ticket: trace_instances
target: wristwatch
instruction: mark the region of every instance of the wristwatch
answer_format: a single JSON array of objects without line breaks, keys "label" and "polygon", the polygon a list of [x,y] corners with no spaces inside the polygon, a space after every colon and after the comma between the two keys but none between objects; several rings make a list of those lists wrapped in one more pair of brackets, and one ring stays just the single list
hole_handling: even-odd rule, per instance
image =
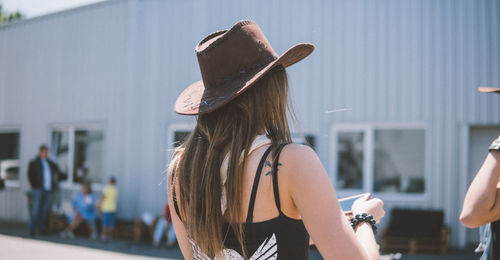
[{"label": "wristwatch", "polygon": [[490,152],[492,150],[495,150],[500,151],[500,136],[492,142],[489,148]]}]

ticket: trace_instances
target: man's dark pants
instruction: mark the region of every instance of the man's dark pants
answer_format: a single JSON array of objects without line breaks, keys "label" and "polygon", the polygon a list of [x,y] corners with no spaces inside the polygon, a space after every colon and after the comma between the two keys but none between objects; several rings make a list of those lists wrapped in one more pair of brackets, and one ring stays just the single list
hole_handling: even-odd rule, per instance
[{"label": "man's dark pants", "polygon": [[32,189],[32,200],[33,198],[32,204],[30,220],[30,233],[34,233],[38,227],[40,232],[47,232],[46,226],[48,213],[50,205],[51,196],[51,192],[43,189]]}]

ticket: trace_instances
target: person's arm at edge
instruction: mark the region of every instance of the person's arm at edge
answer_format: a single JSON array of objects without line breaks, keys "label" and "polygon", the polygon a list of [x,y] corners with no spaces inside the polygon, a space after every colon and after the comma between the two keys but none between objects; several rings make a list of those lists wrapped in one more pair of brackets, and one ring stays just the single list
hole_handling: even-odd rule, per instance
[{"label": "person's arm at edge", "polygon": [[[173,223],[178,243],[185,259],[190,260],[194,259],[194,258],[191,246],[188,240],[187,233],[185,229],[184,225],[180,219],[174,207],[173,197],[172,192],[172,184],[171,182],[172,178],[171,173],[172,175],[172,169],[173,168],[169,167],[167,177],[168,204],[172,206],[170,211],[171,215],[171,219]],[[175,186],[176,194],[178,194],[179,187],[177,182],[175,182]],[[169,164],[173,165],[174,163]]]},{"label": "person's arm at edge", "polygon": [[374,235],[371,226],[366,223],[360,224],[355,234],[343,213],[341,209],[332,184],[324,168],[316,154],[312,149],[305,145],[286,145],[279,160],[284,165],[280,169],[285,170],[287,176],[285,177],[289,188],[291,197],[300,213],[308,231],[324,259],[379,259],[380,257]]},{"label": "person's arm at edge", "polygon": [[462,211],[460,215],[460,221],[466,226],[470,228],[475,228],[496,220],[500,218],[500,192],[497,186],[500,176],[500,151],[492,150],[487,156],[482,166],[476,175],[467,192],[465,197]]}]

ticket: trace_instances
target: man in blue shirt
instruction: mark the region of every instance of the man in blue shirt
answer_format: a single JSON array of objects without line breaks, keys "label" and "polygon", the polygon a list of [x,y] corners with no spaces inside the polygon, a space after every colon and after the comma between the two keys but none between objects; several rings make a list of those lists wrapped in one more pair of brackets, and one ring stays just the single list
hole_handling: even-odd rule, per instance
[{"label": "man in blue shirt", "polygon": [[52,191],[56,188],[57,182],[59,178],[59,171],[56,163],[47,158],[48,152],[48,147],[45,145],[41,145],[39,149],[39,155],[29,163],[28,177],[32,190],[31,192],[32,196],[32,203],[30,221],[30,235],[34,236],[38,228],[41,234],[47,232],[46,226],[49,207],[50,209]]}]

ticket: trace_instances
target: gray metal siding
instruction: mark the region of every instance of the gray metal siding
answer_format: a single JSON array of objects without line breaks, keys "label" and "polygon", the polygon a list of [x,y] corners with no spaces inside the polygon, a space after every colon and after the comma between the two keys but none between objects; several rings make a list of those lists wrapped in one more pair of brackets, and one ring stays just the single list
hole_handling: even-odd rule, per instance
[{"label": "gray metal siding", "polygon": [[[334,155],[329,146],[329,132],[333,124],[364,122],[418,122],[426,125],[430,139],[428,196],[423,200],[389,200],[385,205],[443,208],[451,232],[451,243],[458,246],[461,227],[458,218],[463,196],[459,161],[466,137],[463,127],[472,124],[500,124],[500,103],[497,96],[480,94],[476,90],[479,85],[500,86],[500,32],[499,1],[495,0],[364,0],[308,1],[290,0],[241,2],[237,1],[130,0],[108,2],[48,16],[0,28],[0,125],[22,125],[21,161],[24,168],[39,144],[47,140],[49,124],[94,121],[106,123],[106,171],[117,176],[120,190],[120,215],[127,218],[138,217],[142,211],[161,212],[161,205],[166,201],[162,172],[168,162],[166,129],[170,124],[193,120],[173,113],[172,108],[178,94],[188,85],[201,79],[193,47],[208,33],[229,27],[239,19],[252,19],[259,23],[276,52],[281,54],[293,44],[301,42],[312,42],[317,48],[310,57],[288,69],[292,94],[302,130],[316,135],[318,153],[326,167]],[[0,194],[0,216],[7,218],[15,204],[26,203],[20,199],[9,200],[5,194]],[[348,107],[353,110],[335,113],[324,112]],[[23,179],[22,190],[28,189]]]},{"label": "gray metal siding", "polygon": [[122,25],[126,19],[126,2],[116,1],[33,19],[0,28],[0,127],[13,125],[20,126],[21,134],[20,154],[21,164],[21,186],[15,196],[14,191],[0,192],[0,204],[5,209],[0,214],[3,218],[28,220],[25,192],[29,187],[26,174],[29,161],[37,154],[39,143],[49,143],[50,126],[65,123],[99,123],[104,126],[106,159],[103,168],[105,173],[119,175],[123,170],[122,161],[122,135],[125,101],[126,46],[127,27]]}]

